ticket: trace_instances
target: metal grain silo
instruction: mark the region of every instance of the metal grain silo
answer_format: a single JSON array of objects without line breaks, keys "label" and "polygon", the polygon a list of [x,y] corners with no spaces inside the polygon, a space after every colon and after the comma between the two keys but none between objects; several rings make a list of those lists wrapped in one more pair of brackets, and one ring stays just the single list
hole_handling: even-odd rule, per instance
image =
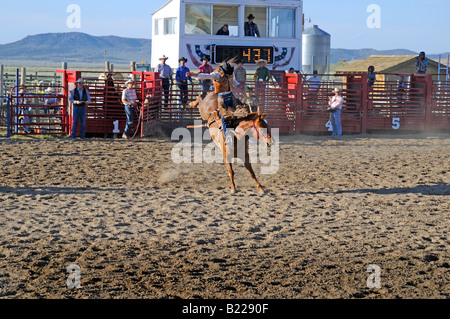
[{"label": "metal grain silo", "polygon": [[303,73],[312,74],[313,70],[317,70],[319,74],[326,74],[328,71],[330,63],[331,41],[331,36],[326,32],[320,29],[317,24],[312,26],[313,27],[307,29],[303,32],[302,45],[302,49]]}]

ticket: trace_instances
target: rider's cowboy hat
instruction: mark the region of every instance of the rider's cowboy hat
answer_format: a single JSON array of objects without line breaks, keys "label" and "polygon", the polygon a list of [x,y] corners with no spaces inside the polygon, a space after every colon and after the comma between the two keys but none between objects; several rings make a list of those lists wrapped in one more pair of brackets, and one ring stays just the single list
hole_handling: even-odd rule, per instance
[{"label": "rider's cowboy hat", "polygon": [[249,21],[250,19],[254,19],[256,18],[252,15],[254,14],[250,14],[248,17]]},{"label": "rider's cowboy hat", "polygon": [[179,62],[184,61],[185,63],[189,61],[184,57],[181,57],[179,60]]},{"label": "rider's cowboy hat", "polygon": [[161,60],[166,60],[169,58],[164,55],[158,59]]}]

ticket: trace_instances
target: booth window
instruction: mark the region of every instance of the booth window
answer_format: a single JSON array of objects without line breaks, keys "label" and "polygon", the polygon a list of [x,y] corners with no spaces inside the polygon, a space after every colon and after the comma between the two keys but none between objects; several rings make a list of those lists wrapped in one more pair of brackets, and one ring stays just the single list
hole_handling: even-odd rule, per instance
[{"label": "booth window", "polygon": [[211,5],[191,4],[186,4],[185,23],[185,34],[200,34],[211,35]]},{"label": "booth window", "polygon": [[164,34],[167,35],[175,34],[176,18],[165,18],[164,21]]},{"label": "booth window", "polygon": [[[258,7],[246,6],[245,9],[245,22],[249,21],[248,20],[247,17],[251,14],[255,17],[254,22],[258,27],[259,32],[261,37],[267,37],[267,10],[269,10],[265,7]],[[244,32],[244,30],[241,31]]]},{"label": "booth window", "polygon": [[238,24],[239,26],[238,15],[238,6],[234,6],[214,5],[213,8],[213,34],[215,35],[219,29],[223,27],[227,23],[229,31],[229,36],[239,36],[239,29]]},{"label": "booth window", "polygon": [[269,36],[272,37],[291,37],[291,38],[295,37],[295,10],[287,8],[269,8]]},{"label": "booth window", "polygon": [[154,22],[154,35],[159,35],[161,34],[160,29],[160,24],[162,21],[162,19],[155,19]]}]

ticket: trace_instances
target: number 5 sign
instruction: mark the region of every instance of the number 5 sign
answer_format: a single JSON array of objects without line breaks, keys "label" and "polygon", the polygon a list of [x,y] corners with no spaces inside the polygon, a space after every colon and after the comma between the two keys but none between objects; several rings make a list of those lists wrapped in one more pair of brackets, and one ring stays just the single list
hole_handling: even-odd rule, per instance
[{"label": "number 5 sign", "polygon": [[392,121],[392,128],[395,130],[399,130],[401,125],[400,124],[400,118],[393,118]]}]

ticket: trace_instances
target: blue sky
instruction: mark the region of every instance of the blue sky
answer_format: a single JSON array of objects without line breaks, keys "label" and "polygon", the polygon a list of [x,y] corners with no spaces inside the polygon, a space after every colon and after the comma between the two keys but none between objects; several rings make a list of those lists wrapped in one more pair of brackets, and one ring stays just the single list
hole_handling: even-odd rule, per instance
[{"label": "blue sky", "polygon": [[[306,18],[310,17],[313,23],[332,35],[332,47],[353,49],[372,48],[381,50],[402,48],[430,53],[450,52],[450,24],[447,19],[450,8],[450,0],[304,0],[304,11]],[[167,0],[137,0],[117,1],[95,0],[47,0],[29,1],[4,1],[0,7],[0,44],[17,41],[29,35],[54,32],[83,32],[93,35],[115,35],[128,37],[151,38],[151,14],[164,4]],[[66,21],[70,14],[66,8],[71,4],[78,4],[81,10],[81,29],[68,28]],[[370,4],[376,4],[381,10],[381,28],[369,29],[366,22],[371,14],[366,11]]]}]

